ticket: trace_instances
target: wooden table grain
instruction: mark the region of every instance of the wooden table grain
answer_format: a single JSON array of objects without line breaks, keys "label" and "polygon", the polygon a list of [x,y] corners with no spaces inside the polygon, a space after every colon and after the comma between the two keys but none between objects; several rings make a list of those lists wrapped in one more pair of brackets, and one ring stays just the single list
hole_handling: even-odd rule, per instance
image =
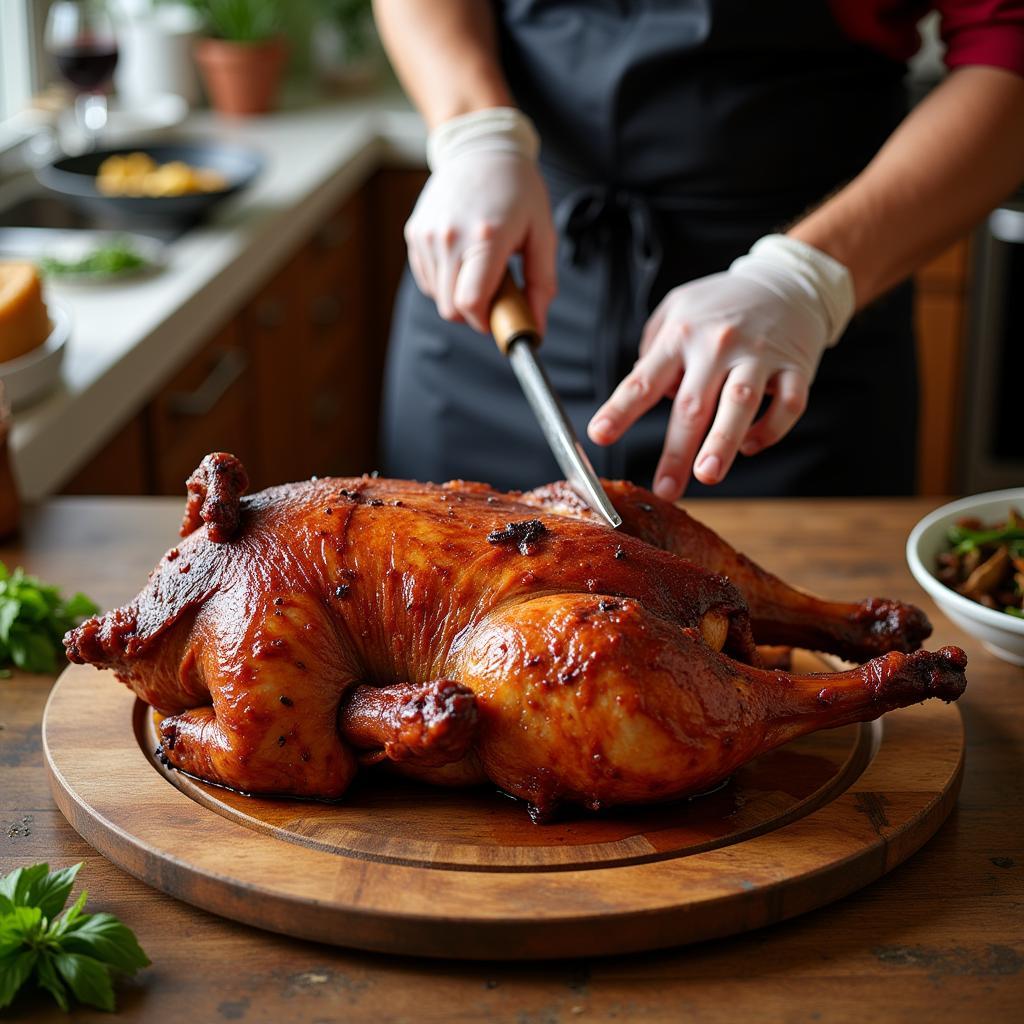
[{"label": "wooden table grain", "polygon": [[[90,909],[113,911],[136,930],[154,965],[118,986],[119,1018],[130,1021],[273,1022],[505,1021],[530,1024],[565,1021],[820,1022],[999,1022],[1017,1019],[1024,997],[1024,813],[1020,780],[1024,747],[1024,671],[1001,663],[944,619],[913,582],[904,564],[903,543],[912,525],[934,503],[920,500],[690,502],[689,510],[786,579],[831,597],[892,596],[925,606],[936,628],[928,646],[957,642],[969,652],[969,691],[961,701],[968,737],[966,772],[958,808],[930,844],[891,874],[839,903],[756,933],[666,952],[598,960],[496,965],[406,959],[345,951],[272,935],[216,918],[155,891],[105,862],[67,825],[50,798],[40,745],[40,720],[52,678],[17,674],[0,684],[0,873],[43,859],[56,866],[85,861],[79,880],[90,891]],[[105,606],[133,596],[158,556],[173,542],[182,502],[164,499],[63,499],[29,512],[21,541],[0,548],[0,557],[69,589],[84,589]],[[13,1021],[68,1020],[40,994],[22,995],[3,1016]],[[111,1018],[80,1008],[70,1018],[89,1022]]]}]

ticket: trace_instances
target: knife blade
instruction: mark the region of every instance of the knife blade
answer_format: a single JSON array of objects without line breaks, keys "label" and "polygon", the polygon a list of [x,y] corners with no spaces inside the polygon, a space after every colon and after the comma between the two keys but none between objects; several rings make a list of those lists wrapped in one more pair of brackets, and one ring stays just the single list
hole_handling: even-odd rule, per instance
[{"label": "knife blade", "polygon": [[490,324],[497,346],[508,359],[555,458],[570,485],[583,500],[612,528],[620,526],[622,521],[607,495],[555,392],[537,355],[541,337],[525,297],[507,270],[491,309]]}]

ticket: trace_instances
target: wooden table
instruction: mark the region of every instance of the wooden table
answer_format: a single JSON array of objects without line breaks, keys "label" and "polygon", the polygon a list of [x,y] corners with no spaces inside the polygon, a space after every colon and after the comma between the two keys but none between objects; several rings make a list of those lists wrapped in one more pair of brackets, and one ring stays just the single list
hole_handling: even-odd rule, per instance
[{"label": "wooden table", "polygon": [[[958,643],[970,654],[969,691],[960,703],[969,736],[966,772],[958,809],[927,847],[880,881],[836,904],[760,932],[673,951],[603,960],[498,966],[404,959],[344,951],[259,932],[192,908],[149,888],[106,862],[77,836],[57,811],[48,792],[38,729],[51,678],[19,674],[0,685],[0,873],[44,859],[57,866],[84,860],[80,881],[90,891],[90,909],[112,911],[134,928],[154,965],[117,987],[121,1019],[143,1021],[348,1022],[484,1020],[526,1022],[641,1020],[820,1022],[971,1021],[980,1024],[1017,1019],[1024,997],[1024,819],[1020,781],[1024,748],[1024,671],[1002,664],[946,621],[913,582],[904,564],[903,542],[913,524],[934,503],[929,500],[691,502],[690,510],[786,579],[831,597],[892,596],[924,605],[936,626],[929,646]],[[174,536],[182,502],[163,499],[72,499],[52,502],[29,515],[21,543],[0,548],[0,558],[70,589],[83,589],[106,607],[131,597]],[[68,1019],[40,995],[20,996],[4,1019],[43,1021]],[[107,1015],[79,1009],[72,1018],[99,1022]]]}]

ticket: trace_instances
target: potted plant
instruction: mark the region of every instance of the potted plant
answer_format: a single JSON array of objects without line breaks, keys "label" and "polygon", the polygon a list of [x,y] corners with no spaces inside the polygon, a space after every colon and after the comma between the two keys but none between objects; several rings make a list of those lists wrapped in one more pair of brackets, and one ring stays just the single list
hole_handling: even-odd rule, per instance
[{"label": "potted plant", "polygon": [[203,18],[207,33],[196,42],[195,55],[211,103],[218,112],[234,116],[264,113],[274,105],[288,50],[286,38],[283,32],[283,5],[280,0],[189,0]]}]

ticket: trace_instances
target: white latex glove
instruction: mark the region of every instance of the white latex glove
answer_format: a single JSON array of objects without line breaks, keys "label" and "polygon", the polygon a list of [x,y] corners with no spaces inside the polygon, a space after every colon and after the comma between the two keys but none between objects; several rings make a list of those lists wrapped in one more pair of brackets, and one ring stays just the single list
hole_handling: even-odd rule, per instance
[{"label": "white latex glove", "polygon": [[537,166],[538,138],[530,120],[514,108],[494,108],[456,117],[435,128],[428,140],[428,159],[432,172],[404,229],[411,269],[421,292],[435,300],[440,316],[449,321],[466,322],[479,331],[489,333],[488,319],[492,300],[513,252],[522,254],[526,296],[542,332],[556,284],[555,264],[556,238],[547,192]]},{"label": "white latex glove", "polygon": [[[705,485],[722,481],[739,451],[750,456],[781,440],[806,409],[809,389],[824,350],[839,339],[854,309],[852,280],[847,268],[816,248],[786,236],[772,235],[762,239],[725,271],[673,288],[653,313],[645,327],[637,363],[591,420],[588,433],[597,444],[611,444],[663,397],[674,397],[662,455],[655,475],[654,492],[669,501],[680,497],[692,474]],[[753,422],[765,393],[774,396],[763,417]]]}]

